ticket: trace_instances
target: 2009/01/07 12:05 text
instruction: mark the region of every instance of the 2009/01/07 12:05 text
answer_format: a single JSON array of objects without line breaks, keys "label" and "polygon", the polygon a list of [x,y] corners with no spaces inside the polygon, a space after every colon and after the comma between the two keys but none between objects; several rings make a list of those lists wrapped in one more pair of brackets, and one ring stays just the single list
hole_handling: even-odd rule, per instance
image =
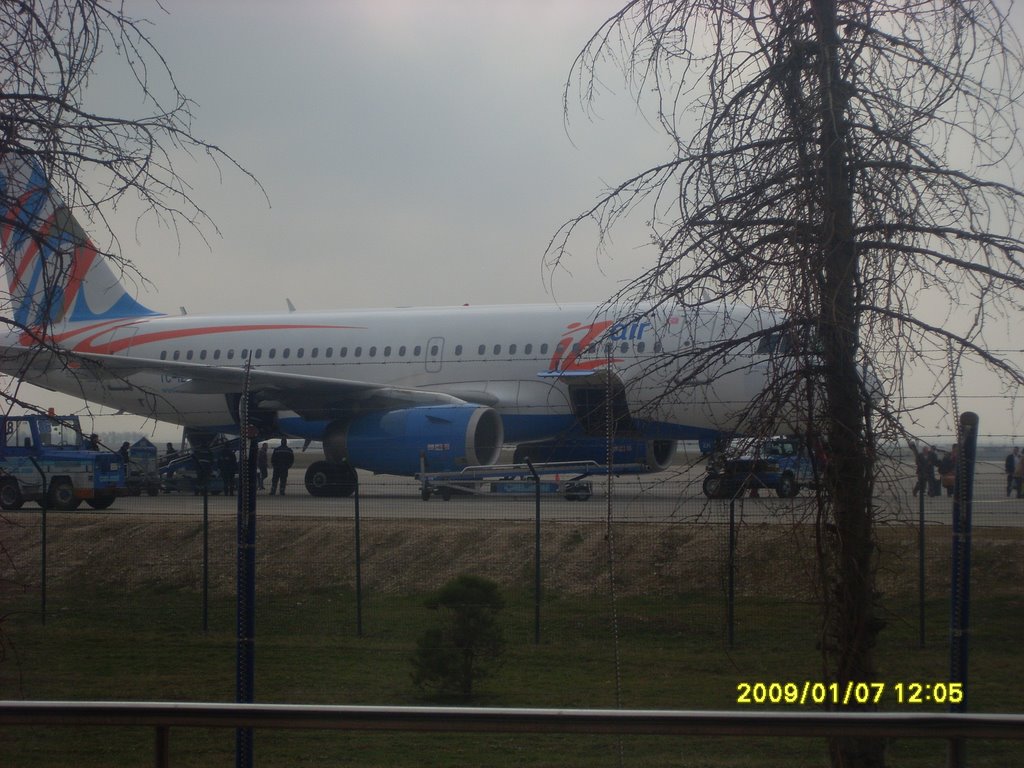
[{"label": "2009/01/07 12:05 text", "polygon": [[876,682],[816,682],[806,681],[738,682],[737,687],[737,704],[842,705],[879,704],[887,700],[899,704],[957,704],[963,701],[963,684],[959,682],[898,682],[894,683]]}]

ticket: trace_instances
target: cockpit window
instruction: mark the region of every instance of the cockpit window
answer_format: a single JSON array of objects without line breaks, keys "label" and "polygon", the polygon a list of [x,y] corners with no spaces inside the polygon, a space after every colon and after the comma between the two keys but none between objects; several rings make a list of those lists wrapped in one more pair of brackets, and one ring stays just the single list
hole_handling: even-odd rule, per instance
[{"label": "cockpit window", "polygon": [[756,353],[766,355],[787,354],[792,351],[792,341],[789,334],[784,332],[777,332],[761,338]]}]

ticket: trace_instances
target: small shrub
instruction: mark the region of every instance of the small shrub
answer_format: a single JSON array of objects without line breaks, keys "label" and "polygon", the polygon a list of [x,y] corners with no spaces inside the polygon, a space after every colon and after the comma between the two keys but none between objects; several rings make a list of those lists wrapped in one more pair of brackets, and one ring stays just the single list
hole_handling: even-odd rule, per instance
[{"label": "small shrub", "polygon": [[505,603],[495,583],[485,578],[469,575],[462,575],[448,583],[424,603],[426,607],[438,612],[439,626],[428,629],[417,639],[417,649],[412,659],[414,684],[421,690],[432,690],[442,694],[456,694],[467,698],[472,696],[474,683],[485,678],[499,662],[505,646],[504,630],[497,618]]}]

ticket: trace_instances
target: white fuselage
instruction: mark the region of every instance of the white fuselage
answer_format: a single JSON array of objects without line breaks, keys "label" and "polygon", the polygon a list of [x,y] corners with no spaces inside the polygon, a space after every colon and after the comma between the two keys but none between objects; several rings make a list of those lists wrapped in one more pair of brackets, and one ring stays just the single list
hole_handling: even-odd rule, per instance
[{"label": "white fuselage", "polygon": [[352,439],[381,466],[392,452],[466,453],[455,458],[470,460],[478,439],[488,443],[488,459],[496,442],[542,441],[572,433],[598,434],[602,415],[609,425],[631,433],[629,439],[662,440],[711,437],[731,428],[764,386],[766,357],[735,341],[763,337],[765,327],[752,309],[721,306],[683,312],[669,306],[618,309],[592,305],[419,308],[272,315],[210,316],[165,316],[146,308],[121,280],[121,270],[96,248],[51,184],[39,159],[21,152],[0,154],[0,248],[8,284],[4,311],[11,333],[0,342],[0,370],[56,391],[206,433],[237,431],[242,409],[255,406],[261,431],[314,439],[328,437],[338,459]]},{"label": "white fuselage", "polygon": [[[234,420],[224,394],[192,385],[193,376],[174,369],[177,363],[208,368],[250,368],[300,376],[442,393],[495,408],[504,422],[507,443],[544,439],[569,427],[574,419],[570,388],[581,381],[597,381],[609,370],[621,380],[631,414],[683,438],[731,428],[737,415],[764,386],[763,367],[747,354],[699,386],[673,387],[690,351],[711,340],[713,324],[693,323],[667,309],[643,316],[578,305],[421,308],[268,315],[212,316],[163,316],[84,323],[55,330],[53,339],[68,351],[153,361],[152,369],[102,377],[83,375],[83,366],[38,362],[31,369],[34,383],[126,411],[202,430],[232,430]],[[279,420],[285,433],[316,440],[319,427],[282,411]]]}]

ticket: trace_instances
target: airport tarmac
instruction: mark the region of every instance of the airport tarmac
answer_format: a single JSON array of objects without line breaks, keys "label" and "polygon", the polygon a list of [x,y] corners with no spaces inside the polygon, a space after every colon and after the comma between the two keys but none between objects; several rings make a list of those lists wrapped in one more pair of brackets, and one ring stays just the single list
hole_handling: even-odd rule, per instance
[{"label": "airport tarmac", "polygon": [[[556,493],[541,494],[541,518],[546,522],[603,521],[666,523],[673,522],[728,523],[730,514],[747,523],[789,523],[813,520],[813,492],[804,491],[793,499],[779,499],[773,492],[761,491],[758,498],[742,497],[732,501],[706,499],[700,489],[705,467],[678,467],[658,474],[612,478],[610,496],[607,477],[590,478],[594,493],[588,501],[570,501]],[[535,519],[536,509],[534,494],[489,493],[487,483],[479,484],[480,493],[453,495],[448,501],[435,494],[429,501],[422,501],[420,484],[414,479],[360,473],[359,513],[361,517],[411,519],[518,520]],[[972,510],[974,526],[1021,527],[1024,523],[1024,500],[1005,496],[1005,478],[999,465],[984,463],[978,466]],[[303,472],[292,472],[287,496],[271,496],[264,491],[257,494],[257,515],[309,517],[353,517],[356,509],[356,499],[311,497],[302,485]],[[896,467],[878,487],[879,521],[896,524],[916,523],[920,514],[920,500],[911,496],[913,477],[908,467]],[[150,514],[174,516],[202,513],[202,497],[189,494],[161,494],[155,497],[142,496],[121,498],[105,514]],[[952,526],[953,498],[944,495],[924,499],[924,517],[927,525]],[[237,514],[237,499],[213,494],[208,497],[208,514],[221,516]]]}]

